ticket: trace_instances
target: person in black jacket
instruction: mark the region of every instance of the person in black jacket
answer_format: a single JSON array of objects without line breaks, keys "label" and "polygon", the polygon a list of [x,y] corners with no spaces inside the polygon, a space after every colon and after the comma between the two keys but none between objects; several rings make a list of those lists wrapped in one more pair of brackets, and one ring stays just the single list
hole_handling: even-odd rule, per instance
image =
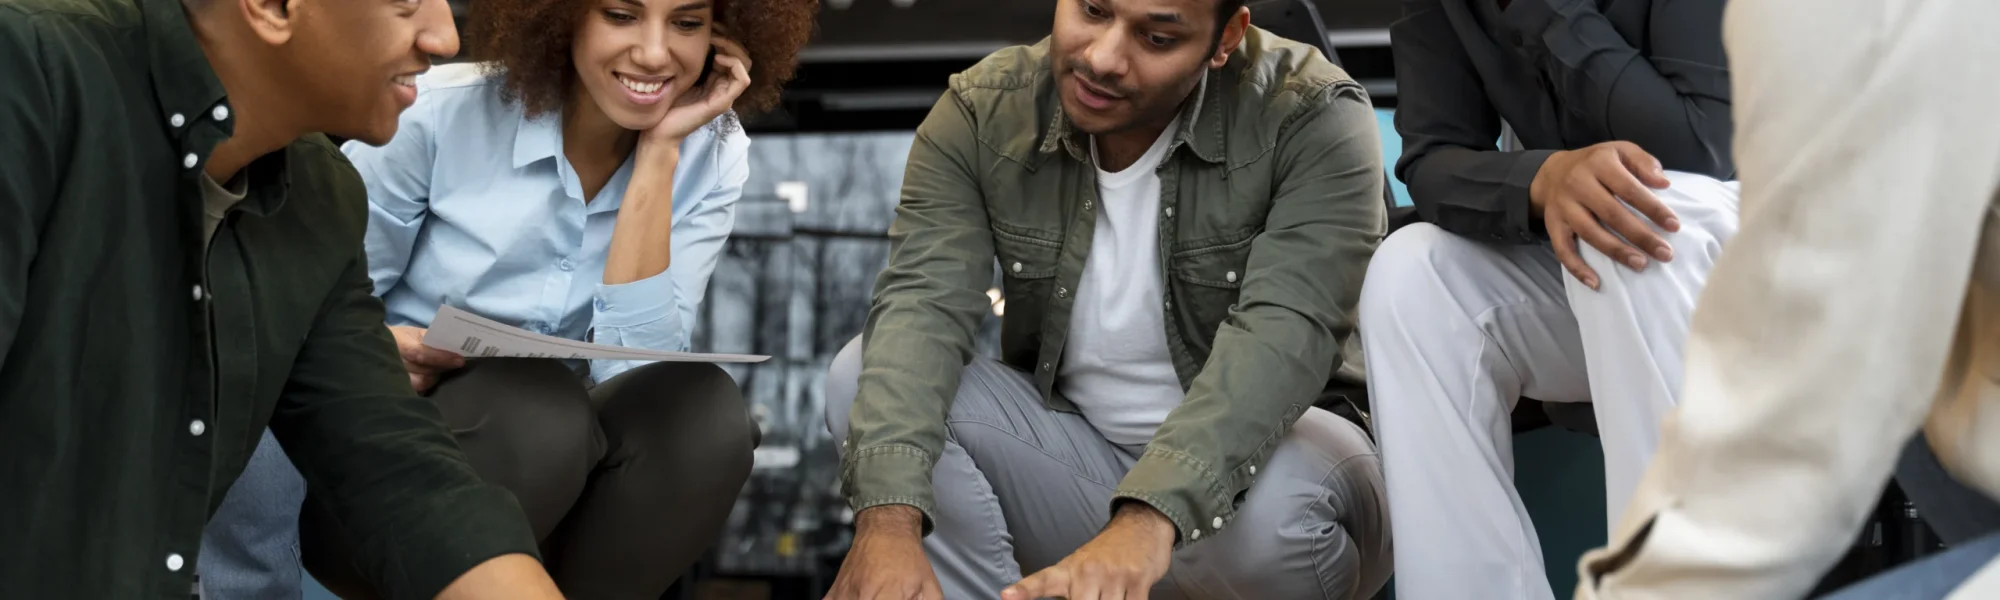
[{"label": "person in black jacket", "polygon": [[1675,404],[1681,380],[1681,349],[1693,307],[1715,258],[1737,227],[1737,190],[1732,159],[1729,78],[1721,38],[1722,0],[1405,0],[1405,16],[1391,27],[1399,96],[1396,125],[1406,148],[1396,167],[1422,219],[1387,238],[1372,261],[1361,298],[1360,319],[1375,425],[1384,460],[1397,565],[1397,594],[1406,600],[1552,598],[1534,529],[1513,483],[1510,414],[1519,399],[1593,403],[1605,450],[1607,524],[1616,522],[1657,442],[1659,420]]}]

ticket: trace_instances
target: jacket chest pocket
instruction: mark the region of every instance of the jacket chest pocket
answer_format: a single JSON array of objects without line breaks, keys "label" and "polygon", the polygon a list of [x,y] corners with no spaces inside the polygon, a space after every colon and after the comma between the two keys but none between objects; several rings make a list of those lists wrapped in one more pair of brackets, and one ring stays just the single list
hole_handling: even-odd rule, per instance
[{"label": "jacket chest pocket", "polygon": [[1185,331],[1203,332],[1199,339],[1188,339],[1183,341],[1198,349],[1198,358],[1205,358],[1212,343],[1215,332],[1239,300],[1241,287],[1248,274],[1246,269],[1252,242],[1255,238],[1254,232],[1239,239],[1174,252],[1170,260],[1171,274],[1175,282],[1177,305],[1169,313],[1170,318],[1179,319]]},{"label": "jacket chest pocket", "polygon": [[993,228],[995,252],[1003,278],[1003,289],[1007,312],[1019,318],[1002,317],[1001,338],[1009,341],[1018,340],[1026,343],[1017,347],[1003,348],[1003,352],[1022,352],[1026,354],[1005,356],[1009,362],[1017,364],[1032,364],[1041,345],[1041,329],[1056,285],[1061,249],[1061,243],[1040,238],[1026,232],[1010,232],[1005,226],[996,224]]},{"label": "jacket chest pocket", "polygon": [[1044,239],[1024,231],[1015,232],[1004,226],[995,225],[993,232],[994,247],[1005,282],[1005,293],[1008,301],[1019,309],[1040,308],[1047,302],[1057,274],[1061,252],[1061,242]]}]

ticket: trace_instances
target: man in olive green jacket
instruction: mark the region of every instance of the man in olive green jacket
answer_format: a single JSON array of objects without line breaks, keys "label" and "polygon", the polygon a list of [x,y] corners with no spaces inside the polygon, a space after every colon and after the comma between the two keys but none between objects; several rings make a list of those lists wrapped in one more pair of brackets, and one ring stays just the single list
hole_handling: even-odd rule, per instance
[{"label": "man in olive green jacket", "polygon": [[[1249,27],[1243,1],[1061,0],[1052,37],[1032,47],[1005,48],[958,76],[917,133],[894,226],[891,266],[880,276],[866,334],[837,357],[827,380],[828,426],[843,442],[845,491],[857,513],[857,537],[830,598],[1182,598],[1366,598],[1381,588],[1391,569],[1380,465],[1363,426],[1312,405],[1358,383],[1358,355],[1346,349],[1361,277],[1385,226],[1380,149],[1373,115],[1363,89],[1313,49]],[[1005,279],[1001,360],[973,356],[974,331],[986,313],[996,257]]]}]

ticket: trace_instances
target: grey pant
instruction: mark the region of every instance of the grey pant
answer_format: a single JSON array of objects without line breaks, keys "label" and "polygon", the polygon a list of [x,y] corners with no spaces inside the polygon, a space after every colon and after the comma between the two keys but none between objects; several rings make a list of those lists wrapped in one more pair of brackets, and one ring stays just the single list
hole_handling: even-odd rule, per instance
[{"label": "grey pant", "polygon": [[[996,598],[1001,588],[1061,560],[1095,535],[1108,521],[1114,487],[1135,463],[1143,448],[1117,445],[1105,439],[1082,416],[1046,409],[1029,376],[983,356],[966,367],[947,418],[948,438],[932,476],[936,498],[935,529],[923,544],[949,600]],[[1361,428],[1330,413],[1313,408],[1299,420],[1242,501],[1241,511],[1228,529],[1174,553],[1168,576],[1153,589],[1149,597],[1253,600],[1366,599],[1382,588],[1392,570],[1387,508],[1379,457]],[[837,441],[845,439],[861,365],[859,340],[842,349],[829,369],[825,397],[829,429]]]},{"label": "grey pant", "polygon": [[1996,556],[2000,556],[2000,534],[1990,534],[1963,543],[1946,552],[1931,556],[1880,574],[1824,597],[1819,600],[1943,600],[1948,598],[1964,583],[1988,565]]}]

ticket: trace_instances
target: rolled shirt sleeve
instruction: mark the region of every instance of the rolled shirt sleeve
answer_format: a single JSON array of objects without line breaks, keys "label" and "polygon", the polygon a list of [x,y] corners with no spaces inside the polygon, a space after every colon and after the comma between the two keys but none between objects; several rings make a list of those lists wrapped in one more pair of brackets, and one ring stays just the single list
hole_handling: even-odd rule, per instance
[{"label": "rolled shirt sleeve", "polygon": [[[591,340],[596,343],[664,351],[688,351],[691,347],[693,324],[699,322],[699,309],[734,223],[735,210],[748,177],[749,138],[738,128],[712,140],[719,147],[714,161],[689,167],[715,169],[715,186],[697,198],[685,213],[677,213],[671,233],[672,265],[664,272],[648,278],[622,284],[597,286],[592,303]],[[600,383],[647,362],[597,359],[590,364],[591,378]]]}]

